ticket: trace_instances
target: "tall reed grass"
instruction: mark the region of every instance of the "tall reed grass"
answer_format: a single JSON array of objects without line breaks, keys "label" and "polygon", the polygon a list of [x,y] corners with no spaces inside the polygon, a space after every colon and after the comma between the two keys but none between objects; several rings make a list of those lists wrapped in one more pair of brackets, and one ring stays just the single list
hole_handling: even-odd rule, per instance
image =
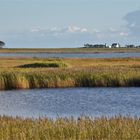
[{"label": "tall reed grass", "polygon": [[41,69],[35,70],[37,71],[25,70],[25,72],[22,68],[22,70],[18,69],[9,71],[1,72],[0,73],[0,88],[1,90],[12,89],[19,89],[38,88],[49,88],[70,87],[129,87],[127,86],[135,87],[139,87],[140,85],[140,71],[136,70],[130,70],[126,71],[118,70],[101,70],[92,68],[76,69],[72,69],[74,68],[68,69],[63,68],[61,69],[51,69],[47,71],[38,71]]},{"label": "tall reed grass", "polygon": [[61,59],[51,58],[47,59],[31,58],[18,58],[20,59],[14,58],[13,59],[7,58],[2,58],[0,61],[0,90],[13,89],[17,89],[40,88],[48,88],[71,87],[124,87],[133,86],[140,87],[140,58],[132,58],[98,59]]},{"label": "tall reed grass", "polygon": [[50,119],[46,118],[42,119],[43,118],[37,119],[22,119],[18,117],[14,118],[3,116],[4,117],[0,117],[0,139],[3,140],[139,140],[140,138],[140,118],[120,117],[122,116],[109,118],[105,117],[99,118],[81,117],[77,119],[72,118],[74,117],[68,118],[58,118],[55,120]]}]

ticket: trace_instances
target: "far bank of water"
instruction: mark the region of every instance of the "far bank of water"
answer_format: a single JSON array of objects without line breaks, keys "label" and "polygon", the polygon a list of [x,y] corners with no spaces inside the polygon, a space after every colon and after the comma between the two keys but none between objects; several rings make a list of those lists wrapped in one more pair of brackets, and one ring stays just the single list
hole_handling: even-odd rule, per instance
[{"label": "far bank of water", "polygon": [[32,117],[36,118],[41,117],[49,117],[53,118],[60,117],[68,117],[72,116],[77,117],[82,115],[86,115],[96,117],[106,116],[123,115],[136,116],[140,117],[140,88],[66,88],[64,89],[45,89],[23,90],[18,90],[0,91],[0,115],[16,116],[27,117]]}]

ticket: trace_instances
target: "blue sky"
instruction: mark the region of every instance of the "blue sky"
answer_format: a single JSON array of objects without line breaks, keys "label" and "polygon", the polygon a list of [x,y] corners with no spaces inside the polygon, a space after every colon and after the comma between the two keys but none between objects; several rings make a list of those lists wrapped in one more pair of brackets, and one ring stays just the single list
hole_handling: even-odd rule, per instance
[{"label": "blue sky", "polygon": [[6,41],[7,47],[81,47],[85,43],[106,43],[110,44],[113,42],[119,42],[122,44],[132,43],[136,44],[140,44],[139,37],[140,39],[140,0],[0,0],[1,4],[0,5],[0,40]]}]

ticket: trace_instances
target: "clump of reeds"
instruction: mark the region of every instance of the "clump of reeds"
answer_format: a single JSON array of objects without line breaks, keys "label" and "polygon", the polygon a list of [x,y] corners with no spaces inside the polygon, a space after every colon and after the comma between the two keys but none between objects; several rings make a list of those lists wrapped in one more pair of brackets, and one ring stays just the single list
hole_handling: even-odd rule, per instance
[{"label": "clump of reeds", "polygon": [[71,87],[140,87],[140,58],[123,58],[103,59],[66,59],[50,58],[46,59],[34,58],[36,59],[29,58],[15,59],[17,58],[10,59],[12,58],[3,58],[0,62],[0,90],[11,89],[34,88],[48,88]]},{"label": "clump of reeds", "polygon": [[88,68],[84,69],[55,69],[51,69],[47,71],[42,70],[38,69],[36,71],[28,69],[26,70],[22,69],[0,72],[0,88],[1,90],[10,89],[15,89],[36,88],[49,88],[70,87],[139,87],[140,85],[140,72],[136,70],[120,71],[116,70],[118,71],[106,70],[96,70],[91,68]]},{"label": "clump of reeds", "polygon": [[67,64],[60,62],[35,62],[37,63],[26,64],[18,66],[16,67],[23,68],[43,68],[47,67],[52,68],[56,68],[67,67]]},{"label": "clump of reeds", "polygon": [[82,117],[75,119],[73,117],[69,118],[58,118],[55,120],[50,119],[46,118],[34,119],[23,119],[18,117],[14,118],[10,117],[3,116],[5,117],[0,117],[0,139],[3,140],[31,140],[29,139],[36,140],[139,140],[140,138],[140,119],[138,118],[122,117],[123,116],[109,118],[105,117],[98,118]]}]

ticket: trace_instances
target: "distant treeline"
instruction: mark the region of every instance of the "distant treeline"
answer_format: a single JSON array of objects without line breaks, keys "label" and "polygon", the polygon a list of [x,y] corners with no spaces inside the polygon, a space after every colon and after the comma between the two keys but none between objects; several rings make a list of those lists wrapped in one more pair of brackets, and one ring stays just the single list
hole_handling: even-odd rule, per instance
[{"label": "distant treeline", "polygon": [[118,43],[113,43],[112,45],[102,44],[90,44],[86,43],[88,44],[84,44],[84,48],[140,48],[140,45],[136,46],[132,44],[127,45],[123,46],[122,46]]}]

